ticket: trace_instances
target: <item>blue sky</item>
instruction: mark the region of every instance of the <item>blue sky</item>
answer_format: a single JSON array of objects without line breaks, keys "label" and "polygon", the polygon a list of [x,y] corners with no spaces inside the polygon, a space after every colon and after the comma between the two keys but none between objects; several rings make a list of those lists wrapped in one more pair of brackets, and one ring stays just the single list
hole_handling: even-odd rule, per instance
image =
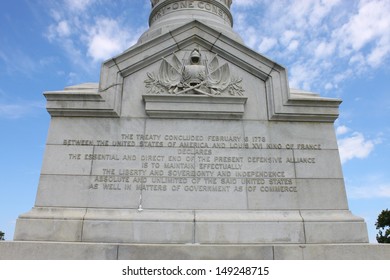
[{"label": "blue sky", "polygon": [[[319,93],[323,96],[343,99],[339,118],[335,124],[338,138],[349,204],[353,213],[366,219],[371,243],[375,241],[375,221],[382,209],[390,208],[390,140],[390,16],[390,0],[385,0],[234,0],[232,10],[235,21],[234,28],[242,37],[248,46],[284,66],[288,69],[290,86]],[[60,90],[67,86],[87,82],[98,82],[101,62],[120,53],[135,43],[142,32],[146,30],[150,8],[150,0],[4,0],[0,10],[0,137],[1,156],[0,165],[0,230],[6,233],[6,239],[12,240],[17,215],[30,210],[34,203],[50,117],[45,108],[45,100],[42,93],[49,90]]]}]

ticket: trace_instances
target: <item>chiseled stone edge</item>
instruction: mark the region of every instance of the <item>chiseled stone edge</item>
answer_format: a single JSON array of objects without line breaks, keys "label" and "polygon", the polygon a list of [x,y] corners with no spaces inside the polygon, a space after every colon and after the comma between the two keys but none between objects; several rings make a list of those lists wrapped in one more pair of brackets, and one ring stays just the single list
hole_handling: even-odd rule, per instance
[{"label": "chiseled stone edge", "polygon": [[339,244],[291,245],[199,245],[172,245],[164,244],[148,245],[92,243],[41,242],[29,242],[5,241],[0,243],[0,260],[120,260],[205,260],[209,259],[220,260],[390,260],[390,245],[384,244]]},{"label": "chiseled stone edge", "polygon": [[244,113],[246,103],[248,98],[246,97],[216,97],[193,95],[148,95],[144,94],[142,97],[145,102],[145,112],[152,118],[188,118],[211,119],[241,119]]},{"label": "chiseled stone edge", "polygon": [[117,84],[109,88],[101,90],[98,84],[94,84],[82,84],[68,87],[61,91],[48,91],[44,92],[44,95],[47,100],[47,110],[52,117],[119,117],[120,115],[121,100],[122,84]]},{"label": "chiseled stone edge", "polygon": [[[327,243],[331,244],[352,243],[368,243],[366,224],[362,219],[354,216],[348,210],[330,211],[328,216],[319,211],[310,211],[308,221],[305,214],[300,211],[256,211],[198,210],[194,211],[188,210],[175,211],[171,210],[144,210],[140,212],[135,209],[107,209],[103,210],[89,209],[74,209],[44,208],[34,208],[29,212],[20,216],[15,231],[15,241],[31,241],[88,242],[154,244],[172,243],[233,244],[313,244]],[[156,236],[148,234],[165,228],[173,227],[178,230],[169,235]],[[222,238],[217,238],[219,234],[218,230],[221,226],[226,227],[228,234]],[[284,233],[273,239],[272,231],[267,228],[271,227],[280,233]],[[110,235],[106,237],[95,233],[96,228],[100,229],[99,233],[111,231]],[[354,232],[354,238],[345,239],[349,232]],[[288,232],[291,226],[294,230],[295,235]],[[244,240],[240,240],[239,235],[245,236]],[[335,237],[333,232],[339,233]]]},{"label": "chiseled stone edge", "polygon": [[272,69],[266,81],[267,106],[270,120],[285,121],[299,121],[322,122],[333,122],[339,117],[339,106],[343,102],[339,99],[321,97],[315,94],[300,94],[300,92],[296,90],[291,90],[288,86],[288,82],[285,69],[280,66],[275,64]]}]

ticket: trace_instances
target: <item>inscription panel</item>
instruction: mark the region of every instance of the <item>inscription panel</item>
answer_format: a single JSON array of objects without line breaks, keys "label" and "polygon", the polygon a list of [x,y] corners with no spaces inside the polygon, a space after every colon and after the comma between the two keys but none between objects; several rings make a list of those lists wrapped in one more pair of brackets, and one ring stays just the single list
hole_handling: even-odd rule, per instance
[{"label": "inscription panel", "polygon": [[[302,198],[307,199],[302,193],[308,191],[307,187],[300,184],[300,178],[312,179],[329,177],[338,178],[337,166],[330,170],[327,166],[327,162],[337,156],[337,150],[324,150],[328,145],[321,142],[308,142],[281,139],[270,137],[269,129],[261,125],[245,126],[253,128],[249,133],[243,133],[243,127],[229,122],[218,122],[214,130],[204,130],[201,122],[188,122],[195,125],[190,127],[177,120],[174,132],[168,133],[144,133],[141,129],[141,121],[130,121],[140,129],[131,130],[131,125],[120,128],[116,125],[110,128],[108,134],[100,133],[98,138],[93,133],[80,131],[78,139],[69,134],[64,138],[55,140],[58,144],[48,146],[42,173],[50,178],[56,175],[64,175],[61,182],[54,183],[67,188],[67,192],[60,200],[71,201],[76,195],[80,201],[76,204],[111,207],[160,209],[298,209],[302,203]],[[54,196],[56,187],[51,185],[54,179],[45,179],[41,183],[41,189]],[[144,131],[172,131],[173,127],[151,130],[163,122],[155,121],[144,127]],[[68,179],[74,176],[82,176],[82,183],[75,183]],[[37,200],[44,203],[47,199],[40,195]],[[111,127],[103,119],[101,127]]]}]

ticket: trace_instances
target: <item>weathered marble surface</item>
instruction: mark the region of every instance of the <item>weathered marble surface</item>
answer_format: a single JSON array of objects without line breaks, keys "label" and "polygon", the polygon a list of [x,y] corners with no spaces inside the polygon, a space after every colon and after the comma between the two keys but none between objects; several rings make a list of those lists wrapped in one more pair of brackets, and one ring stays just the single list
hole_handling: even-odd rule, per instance
[{"label": "weathered marble surface", "polygon": [[[34,211],[20,217],[16,230],[15,240],[35,240],[143,243],[311,243],[334,243],[345,242],[343,232],[356,231],[349,242],[367,242],[364,220],[345,215],[348,208],[333,126],[327,123],[293,123],[261,121],[197,120],[130,118],[67,118],[53,118],[49,132],[38,192]],[[189,217],[174,227],[172,219],[164,223],[170,234],[160,237],[141,233],[164,230],[156,222],[162,219],[153,210],[166,211],[179,215],[180,211],[188,211]],[[216,210],[223,211],[236,210],[237,216],[232,211],[229,224],[217,218],[207,221],[200,219],[197,211],[208,211],[206,216],[218,217]],[[124,223],[116,214],[88,218],[93,208],[108,212],[123,208]],[[294,221],[277,218],[276,211],[283,211],[287,215],[297,215]],[[135,216],[143,217],[149,210],[153,217],[137,223],[133,220]],[[303,210],[315,213],[308,222]],[[324,222],[321,212],[326,213],[335,212]],[[70,214],[75,207],[81,210],[77,217]],[[105,238],[106,227],[114,231]],[[69,228],[64,233],[61,228]],[[332,235],[339,230],[340,235]]]},{"label": "weathered marble surface", "polygon": [[112,260],[390,260],[390,252],[389,245],[360,244],[337,244],[301,245],[211,245],[159,245],[86,243],[29,242],[0,242],[0,260]]},{"label": "weathered marble surface", "polygon": [[149,29],[132,48],[102,64],[100,84],[84,84],[44,93],[48,101],[47,108],[52,117],[35,205],[32,210],[20,216],[17,222],[14,239],[19,242],[0,244],[0,257],[34,259],[235,259],[354,259],[387,258],[390,254],[387,246],[369,246],[365,221],[349,211],[333,122],[337,119],[340,100],[325,98],[315,94],[289,88],[286,68],[245,47],[231,27],[230,0],[200,1],[165,0],[153,3]]}]

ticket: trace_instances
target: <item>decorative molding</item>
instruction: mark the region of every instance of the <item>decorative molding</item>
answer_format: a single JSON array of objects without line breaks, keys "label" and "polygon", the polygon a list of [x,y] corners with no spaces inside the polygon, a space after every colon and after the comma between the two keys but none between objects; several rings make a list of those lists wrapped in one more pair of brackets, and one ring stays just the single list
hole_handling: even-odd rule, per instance
[{"label": "decorative molding", "polygon": [[[232,77],[228,62],[220,65],[217,54],[209,52],[210,59],[195,48],[191,52],[187,52],[180,60],[174,52],[170,62],[163,57],[158,74],[151,73],[147,73],[148,78],[144,82],[148,93],[143,95],[147,115],[153,118],[191,118],[214,119],[241,119],[244,113],[247,97],[243,97],[242,78]],[[189,56],[189,60],[184,58]]]},{"label": "decorative molding", "polygon": [[203,95],[164,95],[146,94],[142,96],[145,103],[145,110],[148,116],[152,118],[178,118],[182,119],[184,118],[207,119],[241,119],[244,113],[245,105],[247,101],[247,97],[228,96],[224,97],[222,96],[214,97]]},{"label": "decorative molding", "polygon": [[47,100],[47,110],[52,117],[120,117],[120,103],[117,97],[121,95],[122,85],[117,85],[103,91],[99,91],[98,84],[92,83],[87,83],[74,86],[68,87],[61,91],[48,91],[43,93]]},{"label": "decorative molding", "polygon": [[333,122],[339,117],[339,105],[343,102],[339,99],[321,97],[317,94],[296,90],[289,90],[287,78],[284,70],[281,72],[274,68],[266,82],[266,90],[268,105],[268,112],[269,120],[282,121],[292,121],[315,122]]},{"label": "decorative molding", "polygon": [[[169,33],[156,38],[140,46],[150,46],[172,40],[175,44],[176,48],[165,48],[165,55],[185,48],[192,44],[196,44],[205,48],[222,57],[228,62],[237,66],[257,77],[265,82],[266,88],[268,115],[269,120],[282,121],[299,121],[310,122],[314,121],[323,122],[333,122],[339,117],[339,106],[342,101],[340,99],[326,98],[315,95],[304,95],[294,93],[290,94],[286,69],[282,66],[248,48],[244,45],[220,33],[198,21],[193,21]],[[130,71],[130,67],[124,71]],[[197,35],[202,33],[202,37]]]},{"label": "decorative molding", "polygon": [[[158,62],[172,65],[174,62],[161,62],[161,57],[166,57],[190,47],[194,44],[226,61],[264,81],[265,85],[268,119],[277,121],[334,122],[338,117],[340,100],[320,97],[316,95],[300,94],[296,92],[290,92],[285,68],[234,40],[196,20],[141,44],[136,45],[122,54],[105,62],[102,68],[100,83],[100,88],[88,89],[82,88],[74,89],[69,88],[59,92],[46,92],[45,95],[48,100],[48,111],[53,116],[84,116],[119,117],[121,111],[122,89],[123,79],[132,74]],[[156,101],[149,103],[150,97],[146,97],[147,115],[155,117],[159,114],[152,112],[151,106]],[[154,94],[158,96],[168,95],[175,100],[190,94],[169,94],[169,90],[164,94]],[[193,111],[190,115],[199,117],[200,114]],[[204,95],[207,101],[215,98]],[[159,74],[154,74],[154,78],[157,82]],[[183,72],[177,72],[178,76],[183,76]],[[170,97],[160,97],[167,101]],[[227,97],[236,97],[226,93]],[[164,113],[159,115],[168,115],[165,109]],[[150,55],[145,57],[146,50]],[[192,94],[199,97],[200,93]],[[178,115],[174,112],[171,116]]]}]

